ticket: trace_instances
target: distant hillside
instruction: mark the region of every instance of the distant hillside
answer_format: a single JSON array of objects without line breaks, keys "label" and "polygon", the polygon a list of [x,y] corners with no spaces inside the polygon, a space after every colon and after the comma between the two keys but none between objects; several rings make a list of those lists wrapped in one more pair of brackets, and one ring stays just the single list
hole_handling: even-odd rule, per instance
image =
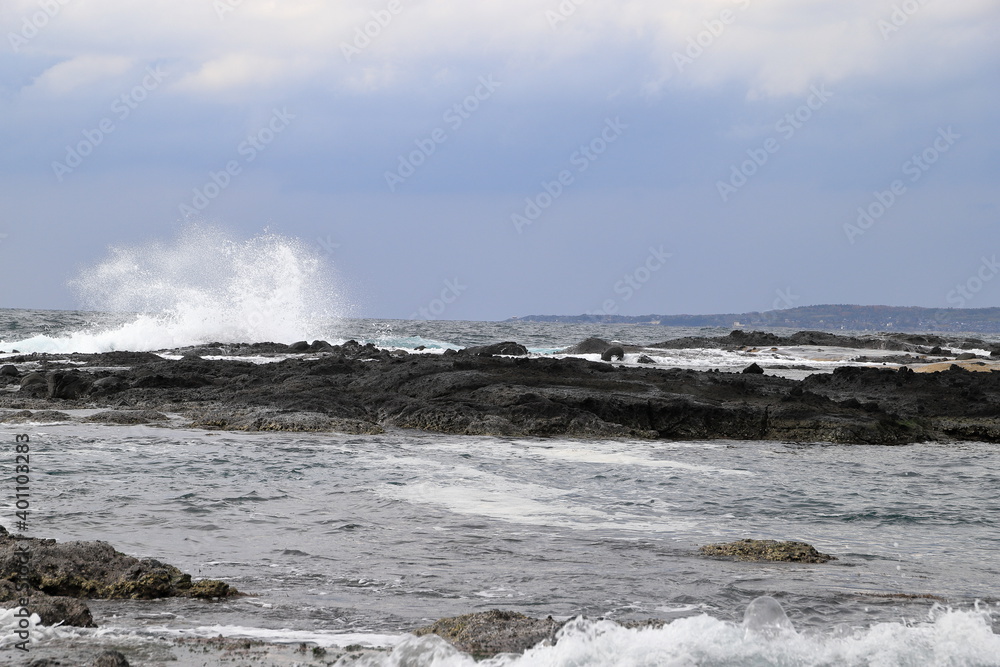
[{"label": "distant hillside", "polygon": [[737,313],[706,315],[655,315],[641,316],[595,315],[559,316],[538,315],[510,318],[510,321],[583,323],[590,322],[632,324],[658,324],[666,326],[703,327],[783,327],[799,329],[837,329],[863,331],[946,332],[959,332],[1000,333],[1000,308],[964,309],[844,305],[817,305],[761,312]]}]

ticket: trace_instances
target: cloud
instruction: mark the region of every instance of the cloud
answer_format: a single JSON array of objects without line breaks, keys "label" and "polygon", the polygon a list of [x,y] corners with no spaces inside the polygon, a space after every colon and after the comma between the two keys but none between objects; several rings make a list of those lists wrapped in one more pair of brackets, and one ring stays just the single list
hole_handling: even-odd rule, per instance
[{"label": "cloud", "polygon": [[[898,3],[864,0],[676,0],[656,3],[645,0],[401,0],[365,3],[332,3],[315,0],[147,0],[138,4],[91,0],[85,4],[69,3],[24,50],[67,58],[74,64],[53,68],[42,82],[54,91],[66,91],[125,68],[130,61],[176,60],[188,74],[170,84],[192,95],[230,99],[236,89],[278,89],[292,85],[364,92],[416,86],[446,67],[501,69],[526,77],[559,77],[584,62],[603,61],[602,75],[634,90],[709,89],[738,82],[751,98],[799,94],[815,81],[835,82],[858,77],[920,78],[920,71],[900,71],[900,63],[936,61],[935,70],[943,75],[952,65],[967,66],[997,52],[993,33],[1000,7],[989,0],[950,3],[913,0]],[[7,13],[10,27],[37,8],[31,2],[16,2]],[[892,24],[893,7],[915,7],[899,25]],[[578,85],[610,85],[611,81],[577,80]],[[893,25],[887,37],[879,22],[887,20]],[[345,57],[344,45],[357,49],[352,58]],[[679,69],[678,54],[693,61]]]},{"label": "cloud", "polygon": [[80,55],[54,65],[43,71],[24,92],[28,97],[59,98],[83,91],[91,90],[95,87],[117,79],[132,67],[132,59],[126,56]]}]

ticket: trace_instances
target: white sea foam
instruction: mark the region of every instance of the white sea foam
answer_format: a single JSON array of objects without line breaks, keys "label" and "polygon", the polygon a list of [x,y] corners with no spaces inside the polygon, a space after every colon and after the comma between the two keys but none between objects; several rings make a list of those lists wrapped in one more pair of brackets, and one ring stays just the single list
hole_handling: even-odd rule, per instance
[{"label": "white sea foam", "polygon": [[695,464],[637,455],[636,453],[623,451],[601,451],[589,448],[588,449],[564,447],[535,447],[531,448],[532,455],[540,456],[551,459],[575,462],[605,464],[611,466],[638,466],[652,468],[663,468],[696,473],[728,475],[745,476],[753,476],[753,472],[720,468],[699,464]]},{"label": "white sea foam", "polygon": [[424,460],[387,457],[384,464],[423,467],[427,470],[427,478],[402,485],[386,485],[377,491],[381,496],[412,503],[435,505],[458,514],[486,517],[512,523],[561,527],[579,530],[609,530],[648,533],[668,533],[693,528],[696,522],[660,514],[642,518],[614,511],[606,511],[588,506],[586,501],[575,498],[576,491],[514,481],[501,476],[480,471],[467,466],[445,466]]},{"label": "white sea foam", "polygon": [[149,627],[144,630],[157,635],[169,636],[211,638],[220,636],[238,639],[252,639],[282,644],[299,643],[310,643],[327,648],[341,648],[353,645],[372,647],[392,647],[405,640],[408,635],[367,633],[336,633],[260,628],[255,627],[214,625],[185,629],[162,627]]},{"label": "white sea foam", "polygon": [[952,667],[996,667],[1000,662],[1000,637],[992,632],[988,616],[977,611],[936,610],[928,621],[919,623],[881,623],[868,628],[838,629],[825,633],[798,633],[790,628],[778,633],[747,632],[744,626],[702,615],[674,620],[661,628],[628,629],[607,621],[572,620],[560,631],[556,645],[534,647],[522,655],[503,655],[478,663],[435,636],[409,637],[397,645],[389,655],[369,655],[352,664],[371,666],[430,665],[437,667],[590,667],[744,667],[778,667],[836,666],[841,667],[947,666]]},{"label": "white sea foam", "polygon": [[170,243],[153,242],[145,245],[111,247],[108,258],[84,271],[71,282],[87,309],[121,315],[122,322],[109,328],[81,330],[54,337],[44,335],[2,343],[23,352],[100,352],[116,350],[156,350],[215,342],[290,342],[330,337],[330,327],[342,313],[344,304],[317,250],[296,239],[265,232],[249,239],[235,239],[217,228],[194,225],[186,228]]},{"label": "white sea foam", "polygon": [[[9,609],[0,609],[0,649],[7,650],[18,650],[13,647],[20,642],[28,641],[29,645],[59,637],[64,636],[64,630],[58,626],[42,626],[39,615],[31,612],[27,617],[17,615],[23,612],[21,608],[11,608]],[[21,633],[27,633],[27,640]]]}]

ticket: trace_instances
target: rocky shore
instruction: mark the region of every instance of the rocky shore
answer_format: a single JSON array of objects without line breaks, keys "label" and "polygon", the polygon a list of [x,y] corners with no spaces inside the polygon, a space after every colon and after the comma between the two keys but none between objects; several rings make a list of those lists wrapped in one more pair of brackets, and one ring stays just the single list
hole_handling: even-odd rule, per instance
[{"label": "rocky shore", "polygon": [[[8,358],[0,371],[0,422],[83,420],[96,423],[181,425],[195,428],[270,431],[332,431],[373,435],[387,428],[420,429],[451,434],[597,438],[781,440],[894,445],[923,441],[1000,441],[1000,373],[968,372],[968,365],[991,363],[942,349],[949,341],[926,337],[853,339],[807,331],[782,340],[772,334],[736,332],[721,339],[676,340],[644,347],[614,345],[592,338],[565,352],[602,354],[620,346],[623,352],[660,346],[850,344],[860,349],[897,349],[911,353],[912,367],[838,367],[833,373],[815,373],[797,381],[762,372],[767,368],[748,366],[745,372],[698,371],[561,357],[529,357],[522,346],[511,342],[441,354],[409,354],[354,342],[333,346],[320,341],[290,345],[215,345],[178,351],[174,361],[152,353],[114,352],[105,354],[25,355]],[[279,355],[280,361],[258,364],[237,357]],[[64,411],[86,409],[99,411],[80,418]],[[937,364],[939,372],[923,373],[919,367]],[[226,356],[226,359],[206,360],[204,356]],[[983,341],[957,341],[975,346]]]}]

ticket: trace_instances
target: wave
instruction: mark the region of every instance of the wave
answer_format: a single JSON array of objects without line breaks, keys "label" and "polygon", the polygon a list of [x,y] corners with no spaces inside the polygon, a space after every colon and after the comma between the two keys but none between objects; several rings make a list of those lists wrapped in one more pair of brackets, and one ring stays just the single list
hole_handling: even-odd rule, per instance
[{"label": "wave", "polygon": [[957,611],[934,607],[926,623],[880,623],[867,628],[835,627],[824,633],[798,633],[775,601],[764,598],[774,604],[754,613],[752,604],[742,625],[702,615],[674,620],[660,628],[629,629],[608,621],[573,620],[561,630],[555,645],[540,645],[521,655],[502,655],[479,663],[435,636],[407,637],[387,655],[368,655],[353,663],[373,667],[381,665],[433,665],[437,667],[589,667],[627,666],[632,667],[768,667],[831,666],[846,667],[940,665],[952,667],[994,667],[1000,663],[1000,636],[992,632],[990,616],[979,610]]},{"label": "wave", "polygon": [[108,256],[70,281],[86,309],[118,315],[115,322],[52,335],[37,335],[23,340],[3,343],[22,352],[92,353],[121,350],[152,351],[217,342],[290,342],[330,337],[346,306],[320,251],[297,239],[266,232],[247,239],[237,239],[216,227],[189,224],[172,242],[153,242],[142,245],[110,247]]}]

